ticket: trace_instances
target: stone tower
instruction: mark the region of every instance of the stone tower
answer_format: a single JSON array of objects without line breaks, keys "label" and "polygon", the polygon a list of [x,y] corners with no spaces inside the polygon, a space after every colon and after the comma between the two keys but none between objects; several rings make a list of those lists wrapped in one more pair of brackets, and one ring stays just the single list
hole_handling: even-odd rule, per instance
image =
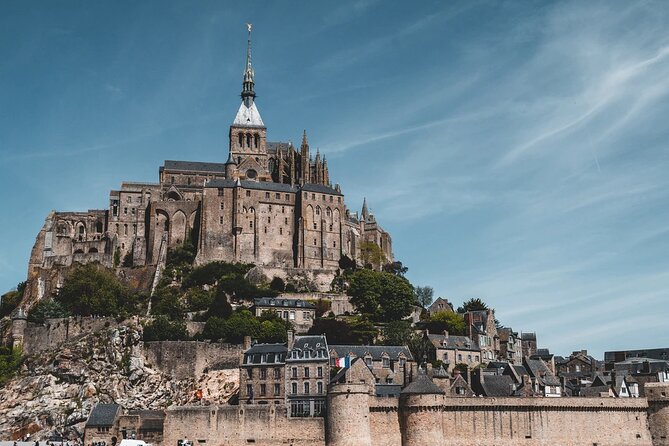
[{"label": "stone tower", "polygon": [[237,178],[264,181],[271,181],[271,175],[268,169],[268,162],[266,132],[266,128],[255,103],[255,92],[254,71],[252,66],[251,49],[251,25],[248,23],[248,37],[246,63],[243,78],[243,88],[241,94],[242,102],[229,132],[229,148],[230,156],[237,164]]},{"label": "stone tower", "polygon": [[443,397],[445,392],[435,385],[426,374],[420,373],[414,381],[403,389],[400,394],[399,412],[403,446],[424,446],[442,444],[444,440],[444,432],[441,408],[443,404]]},{"label": "stone tower", "polygon": [[27,316],[23,308],[19,307],[12,315],[11,333],[12,339],[12,349],[22,348],[23,344],[24,336],[27,325]]},{"label": "stone tower", "polygon": [[653,446],[669,446],[669,382],[659,383],[646,383],[644,388],[648,402],[648,411],[649,415],[648,422],[650,432]]},{"label": "stone tower", "polygon": [[350,445],[363,446],[372,446],[369,412],[370,387],[364,383],[347,383],[345,384],[333,384],[328,391],[328,411],[326,423],[326,445],[331,446],[346,446]]}]

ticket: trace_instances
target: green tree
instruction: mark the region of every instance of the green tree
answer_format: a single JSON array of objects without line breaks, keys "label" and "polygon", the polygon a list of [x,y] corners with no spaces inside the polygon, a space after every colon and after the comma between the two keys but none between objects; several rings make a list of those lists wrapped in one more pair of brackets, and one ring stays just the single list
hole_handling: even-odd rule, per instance
[{"label": "green tree", "polygon": [[136,310],[136,302],[126,286],[121,283],[112,271],[92,264],[76,266],[66,278],[63,285],[58,294],[56,300],[67,310],[73,314],[80,315],[90,315],[113,316],[135,314]]},{"label": "green tree", "polygon": [[184,296],[186,303],[187,311],[199,311],[208,310],[212,306],[214,299],[214,293],[212,290],[206,291],[201,288],[197,287],[192,288],[188,289]]},{"label": "green tree", "polygon": [[270,289],[271,289],[278,292],[284,292],[285,290],[285,282],[279,277],[274,277],[270,283]]},{"label": "green tree", "polygon": [[182,321],[172,321],[165,315],[159,315],[152,321],[146,324],[144,328],[143,335],[144,341],[163,341],[167,340],[171,341],[184,340],[188,339],[188,336],[185,323]]},{"label": "green tree", "polygon": [[233,310],[231,305],[228,300],[227,294],[219,289],[216,289],[213,295],[213,300],[210,306],[209,306],[207,314],[211,317],[215,316],[221,318],[227,318],[232,314]]},{"label": "green tree", "polygon": [[223,317],[213,316],[206,321],[202,334],[205,339],[215,340],[224,340],[226,335],[226,321]]},{"label": "green tree", "polygon": [[114,250],[113,260],[113,264],[114,268],[118,267],[120,265],[121,259],[121,252],[119,247],[115,247],[117,248]]},{"label": "green tree", "polygon": [[472,311],[476,311],[487,310],[489,306],[479,298],[473,298],[463,303],[462,307],[457,308],[458,313],[463,313]]},{"label": "green tree", "polygon": [[433,301],[434,291],[432,287],[428,286],[423,287],[417,286],[415,290],[416,297],[418,304],[424,308],[428,307]]},{"label": "green tree", "polygon": [[407,345],[413,333],[410,322],[406,321],[391,321],[383,329],[383,344],[388,345]]},{"label": "green tree", "polygon": [[62,318],[70,316],[70,313],[65,309],[61,303],[51,298],[48,298],[41,300],[32,307],[30,309],[28,313],[28,321],[35,323],[44,323],[46,319],[53,318]]},{"label": "green tree", "polygon": [[379,272],[367,269],[362,269],[356,271],[349,276],[349,287],[347,292],[351,296],[350,300],[358,312],[363,313],[387,322],[401,319],[409,315],[415,301],[414,290],[410,283],[405,279],[386,272]]},{"label": "green tree", "polygon": [[340,258],[339,263],[339,268],[343,270],[355,270],[357,265],[356,265],[355,261],[346,255],[342,255]]},{"label": "green tree", "polygon": [[325,334],[329,344],[358,344],[369,345],[373,343],[377,335],[377,331],[372,322],[364,318],[352,318],[348,321],[335,319],[336,318],[317,318],[308,333],[314,335],[318,335]]},{"label": "green tree", "polygon": [[435,359],[435,354],[436,350],[433,344],[429,340],[428,338],[421,334],[414,333],[410,338],[407,344],[415,360],[418,364],[422,364],[425,361],[430,361]]},{"label": "green tree", "polygon": [[23,297],[27,282],[24,281],[17,284],[16,289],[8,292],[2,295],[0,299],[0,318],[11,314],[18,306]]},{"label": "green tree", "polygon": [[185,312],[185,308],[181,300],[181,296],[179,290],[173,287],[165,287],[163,288],[157,289],[153,299],[154,303],[151,312],[155,315],[164,315],[171,320],[182,320]]},{"label": "green tree", "polygon": [[4,387],[7,382],[19,371],[22,357],[22,353],[20,349],[13,349],[5,347],[0,347],[0,388]]},{"label": "green tree", "polygon": [[463,315],[461,314],[450,311],[442,311],[432,314],[425,324],[425,327],[432,333],[438,334],[448,330],[449,334],[462,336],[467,334],[465,321]]},{"label": "green tree", "polygon": [[376,244],[372,242],[361,242],[360,247],[362,261],[366,268],[380,269],[383,264],[385,264],[386,260],[385,255],[380,247]]},{"label": "green tree", "polygon": [[393,261],[395,262],[388,263],[383,266],[383,271],[399,276],[404,277],[408,271],[408,267],[403,266],[402,261]]}]

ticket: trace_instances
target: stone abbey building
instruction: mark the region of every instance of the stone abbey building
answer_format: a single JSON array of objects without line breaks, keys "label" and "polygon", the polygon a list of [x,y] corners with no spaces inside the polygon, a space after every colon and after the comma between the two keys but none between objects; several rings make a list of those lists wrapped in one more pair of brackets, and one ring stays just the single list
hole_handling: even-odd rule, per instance
[{"label": "stone abbey building", "polygon": [[167,250],[190,240],[197,248],[196,262],[200,264],[216,260],[253,263],[266,269],[269,277],[292,270],[320,277],[319,288],[325,288],[344,255],[361,263],[361,243],[371,242],[380,247],[388,261],[392,260],[391,236],[380,227],[364,203],[361,214],[348,211],[340,185],[331,183],[327,161],[317,152],[313,158],[305,131],[299,149],[289,143],[268,141],[266,127],[255,102],[255,83],[251,57],[251,41],[249,36],[240,105],[229,131],[229,152],[225,163],[217,163],[168,160],[159,168],[159,183],[124,182],[119,190],[111,190],[108,209],[83,212],[51,212],[38,236],[30,258],[29,281],[40,279],[29,291],[37,299],[50,290],[54,277],[49,278],[47,272],[76,263],[98,262],[110,267],[119,261],[136,266],[157,265],[164,261]]}]

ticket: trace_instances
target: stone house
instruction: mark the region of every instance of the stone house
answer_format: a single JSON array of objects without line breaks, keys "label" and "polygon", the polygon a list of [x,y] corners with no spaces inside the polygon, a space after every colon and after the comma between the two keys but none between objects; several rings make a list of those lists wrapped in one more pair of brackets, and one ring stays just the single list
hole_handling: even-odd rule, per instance
[{"label": "stone house", "polygon": [[119,435],[121,439],[140,439],[153,444],[162,442],[165,413],[163,410],[131,410],[119,416],[118,427]]},{"label": "stone house", "polygon": [[327,386],[330,379],[330,366],[327,342],[325,335],[309,336],[294,336],[292,332],[288,332],[288,353],[286,359],[286,390],[287,402],[290,407],[290,417],[325,416],[326,402]]},{"label": "stone house", "polygon": [[352,362],[356,358],[361,358],[374,376],[376,383],[385,384],[395,384],[404,385],[407,381],[407,377],[410,373],[411,367],[414,359],[408,347],[404,346],[381,346],[330,345],[330,365],[333,367],[350,367]]},{"label": "stone house", "polygon": [[244,350],[242,362],[240,366],[240,389],[239,400],[240,404],[280,404],[285,403],[285,396],[286,379],[285,372],[288,349],[286,344],[256,344]]},{"label": "stone house", "polygon": [[481,364],[482,352],[476,343],[466,336],[458,336],[450,335],[446,330],[441,334],[432,334],[426,333],[427,338],[435,348],[434,352],[429,359],[442,361],[448,373],[451,374],[457,364],[465,364],[471,369],[477,367]]},{"label": "stone house", "polygon": [[297,333],[306,333],[312,326],[315,319],[315,305],[300,299],[283,299],[268,297],[255,298],[251,311],[258,317],[267,312],[274,312],[280,317],[292,324]]},{"label": "stone house", "polygon": [[537,353],[537,338],[535,332],[521,332],[521,341],[522,357],[529,357]]},{"label": "stone house", "polygon": [[86,423],[84,429],[84,434],[83,438],[84,444],[89,444],[97,442],[104,442],[108,445],[112,445],[112,438],[118,438],[118,423],[121,412],[121,406],[117,404],[106,404],[98,403],[92,410]]},{"label": "stone house", "polygon": [[500,347],[499,338],[495,322],[494,311],[490,309],[484,310],[472,311],[464,313],[465,322],[469,338],[476,342],[481,352],[481,362],[486,363],[490,361],[494,361],[499,355]]},{"label": "stone house", "polygon": [[528,372],[534,392],[545,397],[561,397],[563,392],[560,381],[553,373],[546,363],[540,359],[523,358],[523,365]]},{"label": "stone house", "polygon": [[430,315],[440,312],[454,312],[453,305],[448,300],[441,297],[438,297],[428,308],[427,310]]},{"label": "stone house", "polygon": [[506,327],[502,327],[497,330],[500,344],[500,350],[498,358],[501,361],[506,361],[512,363],[518,363],[522,362],[522,349],[521,340],[517,332],[513,331],[513,329]]},{"label": "stone house", "polygon": [[460,370],[455,369],[451,377],[442,365],[438,368],[432,370],[431,377],[433,381],[438,387],[444,391],[447,396],[458,397],[472,397],[474,394],[469,383],[464,378],[460,372]]}]

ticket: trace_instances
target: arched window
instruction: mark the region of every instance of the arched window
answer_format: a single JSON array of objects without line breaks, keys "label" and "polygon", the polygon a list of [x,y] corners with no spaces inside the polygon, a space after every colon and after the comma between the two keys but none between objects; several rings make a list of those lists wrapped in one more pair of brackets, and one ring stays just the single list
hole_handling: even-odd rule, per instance
[{"label": "arched window", "polygon": [[240,133],[238,135],[238,144],[240,148],[243,147],[243,135],[244,134]]},{"label": "arched window", "polygon": [[275,160],[274,158],[270,158],[269,161],[268,166],[270,173],[274,173],[275,169]]},{"label": "arched window", "polygon": [[98,220],[96,223],[96,232],[98,233],[102,233],[103,231],[103,224],[102,222]]},{"label": "arched window", "polygon": [[259,147],[259,136],[260,135],[256,134],[254,136],[254,147],[257,148]]},{"label": "arched window", "polygon": [[246,134],[247,146],[248,147],[250,148],[251,146],[251,134]]}]

